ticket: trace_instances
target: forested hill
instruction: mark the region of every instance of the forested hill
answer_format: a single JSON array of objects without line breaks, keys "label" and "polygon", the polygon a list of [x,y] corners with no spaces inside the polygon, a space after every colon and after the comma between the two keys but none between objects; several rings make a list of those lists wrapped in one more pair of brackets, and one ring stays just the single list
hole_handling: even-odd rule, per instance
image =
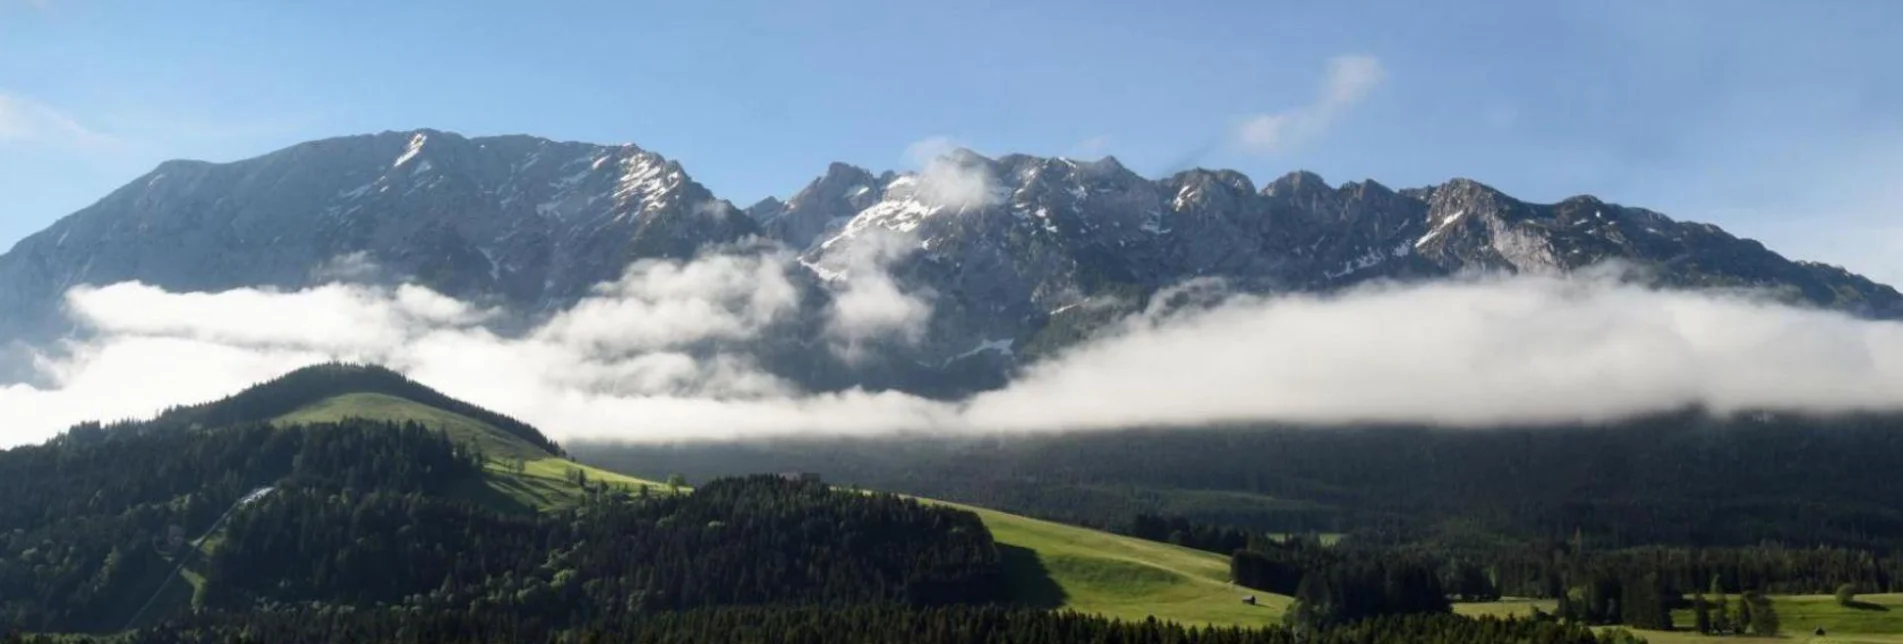
[{"label": "forested hill", "polygon": [[499,417],[451,400],[442,408],[415,402],[421,386],[370,368],[326,364],[214,403],[171,411],[152,423],[87,428],[45,444],[0,452],[0,641],[70,642],[653,641],[962,642],[966,641],[1373,642],[1603,642],[1583,624],[1471,619],[1444,613],[1319,624],[1325,632],[1277,627],[1284,606],[1279,599],[1238,603],[1215,555],[985,511],[830,485],[807,475],[755,475],[665,487],[581,466],[551,455],[496,454],[466,432],[490,432]]},{"label": "forested hill", "polygon": [[95,423],[84,424],[67,433],[66,440],[83,440],[100,435],[100,431],[145,433],[196,428],[214,428],[275,419],[334,397],[353,394],[378,394],[398,398],[472,419],[509,435],[549,455],[562,456],[562,448],[535,428],[521,421],[448,396],[392,370],[380,366],[337,363],[329,363],[302,368],[217,401],[171,408],[151,420],[119,423],[103,427]]},{"label": "forested hill", "polygon": [[0,579],[0,634],[12,626],[35,632],[104,632],[164,626],[164,619],[193,612],[249,620],[275,607],[390,608],[444,615],[496,614],[547,632],[623,610],[656,611],[743,605],[989,603],[1001,598],[1000,555],[976,515],[890,496],[837,491],[816,481],[764,476],[712,482],[692,492],[669,493],[597,480],[576,469],[572,483],[586,492],[577,507],[527,514],[491,507],[465,493],[494,466],[464,444],[423,426],[354,419],[339,423],[280,427],[261,422],[209,431],[157,432],[0,451]]},{"label": "forested hill", "polygon": [[[37,631],[111,631],[132,624],[146,606],[157,605],[160,613],[188,606],[206,578],[196,566],[221,519],[257,490],[375,491],[388,495],[439,495],[478,473],[476,462],[445,437],[420,426],[355,421],[341,424],[290,428],[253,424],[206,432],[162,432],[116,436],[113,440],[65,442],[0,451],[0,550],[0,623]],[[200,583],[175,582],[175,573],[187,567]]]}]

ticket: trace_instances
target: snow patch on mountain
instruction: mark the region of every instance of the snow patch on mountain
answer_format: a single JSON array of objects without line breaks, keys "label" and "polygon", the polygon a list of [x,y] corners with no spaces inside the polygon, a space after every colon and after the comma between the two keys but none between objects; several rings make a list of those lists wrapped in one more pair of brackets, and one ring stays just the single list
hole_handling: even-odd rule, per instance
[{"label": "snow patch on mountain", "polygon": [[1417,248],[1423,247],[1439,236],[1451,226],[1458,222],[1466,214],[1466,210],[1459,210],[1452,214],[1445,217],[1431,230],[1425,235],[1420,238],[1414,245]]},{"label": "snow patch on mountain", "polygon": [[1013,348],[1016,342],[1010,338],[1001,340],[982,340],[973,349],[946,359],[940,366],[944,367],[961,360],[973,357],[986,352],[995,352],[1007,358],[1015,355]]},{"label": "snow patch on mountain", "polygon": [[418,131],[410,140],[403,154],[399,156],[391,166],[393,169],[401,167],[419,155],[422,151],[428,139],[427,134]]}]

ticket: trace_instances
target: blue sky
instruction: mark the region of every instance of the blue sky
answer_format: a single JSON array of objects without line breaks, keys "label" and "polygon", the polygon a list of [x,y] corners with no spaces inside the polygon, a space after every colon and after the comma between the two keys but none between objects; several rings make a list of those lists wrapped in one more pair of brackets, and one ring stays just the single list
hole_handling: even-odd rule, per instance
[{"label": "blue sky", "polygon": [[1236,168],[1262,181],[1302,167],[1336,182],[1365,178],[1410,187],[1468,175],[1526,199],[1547,201],[1583,193],[1717,224],[1799,258],[1831,261],[1891,282],[1903,282],[1903,38],[1903,2],[1471,2],[1035,2],[971,0],[950,2],[163,2],[87,0],[0,0],[0,249],[171,158],[238,160],[310,138],[426,126],[472,134],[522,133],[607,143],[634,142],[675,159],[718,194],[740,203],[791,193],[835,159],[879,169],[907,166],[907,147],[944,137],[989,154],[1115,155],[1143,174],[1158,175],[1193,165]]}]

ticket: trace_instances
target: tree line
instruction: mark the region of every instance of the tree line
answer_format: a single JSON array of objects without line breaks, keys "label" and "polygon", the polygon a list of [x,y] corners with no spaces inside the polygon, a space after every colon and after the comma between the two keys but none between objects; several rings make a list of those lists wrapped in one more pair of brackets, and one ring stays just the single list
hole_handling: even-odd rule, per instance
[{"label": "tree line", "polygon": [[[1714,580],[1732,594],[1752,590],[1768,594],[1831,594],[1844,587],[1854,592],[1903,592],[1903,551],[1886,552],[1833,546],[1791,547],[1772,542],[1738,547],[1645,546],[1603,551],[1591,549],[1584,539],[1501,545],[1493,549],[1449,548],[1433,544],[1370,547],[1363,539],[1344,538],[1326,550],[1315,548],[1315,535],[1278,536],[1229,526],[1146,513],[1135,516],[1120,533],[1230,556],[1240,550],[1253,551],[1242,563],[1253,565],[1268,553],[1283,557],[1296,554],[1338,557],[1360,552],[1384,556],[1402,555],[1431,563],[1440,571],[1441,580],[1451,595],[1467,601],[1483,601],[1503,595],[1555,598],[1566,574],[1580,570],[1597,576],[1633,579],[1655,574],[1664,588],[1691,592]],[[1279,586],[1284,594],[1297,583],[1292,578]]]},{"label": "tree line", "polygon": [[[1598,552],[1585,548],[1583,539],[1540,547],[1509,547],[1493,553],[1467,551],[1456,554],[1432,547],[1370,548],[1348,540],[1326,548],[1313,536],[1276,537],[1234,528],[1144,514],[1130,522],[1129,535],[1212,551],[1231,548],[1231,577],[1239,585],[1297,597],[1300,620],[1330,619],[1334,610],[1348,613],[1437,611],[1433,595],[1468,601],[1492,601],[1504,595],[1557,599],[1556,618],[1596,625],[1620,624],[1652,629],[1672,629],[1672,610],[1692,610],[1697,632],[1712,634],[1777,634],[1780,621],[1766,594],[1821,594],[1830,589],[1843,605],[1852,605],[1858,592],[1895,592],[1900,557],[1837,547],[1789,548],[1772,543],[1746,548],[1686,548],[1657,546]],[[1395,599],[1375,592],[1394,593],[1407,586],[1394,580],[1391,571],[1434,571],[1438,588],[1423,580],[1415,587],[1422,604],[1396,608]],[[1344,561],[1365,571],[1358,577],[1341,573]],[[1368,571],[1390,571],[1387,579]]]},{"label": "tree line", "polygon": [[1295,603],[1285,615],[1286,623],[1304,633],[1381,616],[1448,613],[1452,607],[1435,561],[1423,557],[1330,548],[1313,539],[1293,538],[1284,540],[1255,539],[1245,548],[1234,551],[1231,557],[1231,579],[1236,585],[1295,597]]},{"label": "tree line", "polygon": [[[657,613],[605,612],[567,630],[555,631],[514,614],[493,612],[423,613],[393,609],[351,610],[292,608],[243,614],[205,613],[180,617],[157,628],[117,638],[90,640],[120,644],[226,643],[297,644],[488,642],[546,642],[562,644],[592,644],[612,642],[725,642],[738,644],[1000,644],[1029,642],[1111,644],[1524,644],[1636,644],[1645,641],[1622,631],[1596,632],[1584,626],[1559,622],[1431,615],[1379,617],[1322,629],[1302,631],[1287,627],[1198,627],[1154,620],[1124,621],[1066,611],[1042,611],[991,605],[925,607],[879,604],[835,607],[733,607]],[[15,635],[0,639],[5,644],[50,644],[55,640]]]}]

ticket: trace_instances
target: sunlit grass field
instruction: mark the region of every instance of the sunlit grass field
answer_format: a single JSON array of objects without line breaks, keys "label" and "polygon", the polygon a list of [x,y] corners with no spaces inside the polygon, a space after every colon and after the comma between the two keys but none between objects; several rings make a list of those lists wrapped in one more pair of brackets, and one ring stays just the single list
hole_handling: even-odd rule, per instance
[{"label": "sunlit grass field", "polygon": [[[991,531],[1004,553],[1017,601],[1037,606],[1068,609],[1135,621],[1151,617],[1190,624],[1261,625],[1278,622],[1291,599],[1230,585],[1228,558],[1221,555],[968,506],[946,504],[976,512]],[[1246,605],[1241,599],[1248,594],[1257,597],[1257,605]]]}]

